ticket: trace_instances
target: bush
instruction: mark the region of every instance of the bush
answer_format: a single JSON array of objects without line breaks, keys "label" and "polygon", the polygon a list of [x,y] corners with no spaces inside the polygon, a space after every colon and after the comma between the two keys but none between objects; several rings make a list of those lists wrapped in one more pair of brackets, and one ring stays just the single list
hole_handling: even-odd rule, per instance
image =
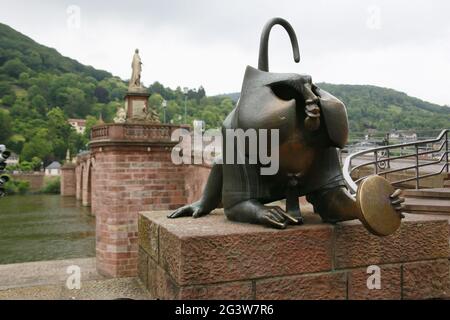
[{"label": "bush", "polygon": [[28,192],[30,185],[29,181],[15,180],[12,179],[6,183],[5,186],[5,192],[10,195],[15,194],[24,194]]},{"label": "bush", "polygon": [[45,183],[45,185],[41,191],[44,193],[55,194],[59,194],[60,192],[60,177],[51,177],[53,178],[48,178]]}]

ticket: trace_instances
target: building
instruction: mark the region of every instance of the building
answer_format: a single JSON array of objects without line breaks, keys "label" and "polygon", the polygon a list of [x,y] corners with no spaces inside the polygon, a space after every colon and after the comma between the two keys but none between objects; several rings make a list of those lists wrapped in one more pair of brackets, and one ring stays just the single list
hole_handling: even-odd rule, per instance
[{"label": "building", "polygon": [[413,132],[406,132],[402,134],[403,139],[406,140],[416,141],[417,139],[417,134]]},{"label": "building", "polygon": [[6,159],[6,164],[9,165],[17,165],[19,162],[19,157],[16,153],[12,152],[11,153],[11,154],[7,160]]},{"label": "building", "polygon": [[400,137],[400,133],[396,132],[392,132],[390,133],[389,134],[389,139],[399,139]]},{"label": "building", "polygon": [[61,165],[59,162],[55,161],[50,164],[50,165],[45,168],[45,175],[50,176],[59,176],[61,172]]},{"label": "building", "polygon": [[69,119],[68,121],[71,126],[78,132],[76,133],[82,134],[85,132],[86,126],[86,120],[82,119]]}]

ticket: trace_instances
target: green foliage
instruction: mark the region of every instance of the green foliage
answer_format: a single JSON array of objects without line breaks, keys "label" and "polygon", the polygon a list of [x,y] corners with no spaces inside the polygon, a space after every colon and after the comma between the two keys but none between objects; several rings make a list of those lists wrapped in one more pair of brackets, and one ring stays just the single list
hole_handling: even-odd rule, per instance
[{"label": "green foliage", "polygon": [[59,194],[60,192],[60,177],[49,177],[51,178],[47,178],[45,182],[45,185],[41,191],[41,192],[46,193],[55,194]]},{"label": "green foliage", "polygon": [[52,145],[50,140],[49,142],[49,133],[48,135],[49,130],[45,128],[40,128],[35,134],[24,146],[20,155],[20,161],[31,161],[33,157],[38,157],[44,159],[50,155],[51,155],[53,150]]},{"label": "green foliage", "polygon": [[0,109],[0,143],[5,140],[5,142],[9,139],[12,134],[12,120],[8,112],[4,111],[5,110]]},{"label": "green foliage", "polygon": [[194,120],[201,120],[205,121],[207,129],[212,128],[219,128],[226,116],[234,108],[234,103],[230,98],[223,96],[207,97],[203,87],[196,89],[189,89],[186,95],[179,87],[174,90],[164,86],[157,81],[148,87],[152,95],[149,99],[149,106],[155,109],[158,113],[162,123],[164,111],[162,104],[163,100],[167,100],[166,117],[166,122],[176,124],[184,124],[184,109],[186,103],[186,123],[191,125]]},{"label": "green foliage", "polygon": [[429,103],[409,96],[404,93],[390,89],[366,85],[338,85],[323,83],[317,85],[323,89],[330,92],[344,102],[347,108],[350,125],[350,132],[365,132],[369,129],[375,129],[382,132],[387,132],[391,130],[411,130],[421,131],[426,130],[450,128],[450,108]]},{"label": "green foliage", "polygon": [[23,72],[27,71],[27,67],[26,66],[19,58],[14,58],[16,59],[9,60],[3,65],[1,71],[6,74],[10,76],[15,78],[19,78],[20,74]]},{"label": "green foliage", "polygon": [[12,64],[18,66],[20,70],[9,70],[15,75],[19,76],[23,71],[23,65],[27,69],[31,69],[30,73],[41,72],[55,74],[74,73],[100,81],[111,76],[107,71],[97,70],[92,67],[83,65],[72,59],[63,56],[54,49],[46,47],[37,43],[28,37],[18,32],[6,25],[0,23],[0,42],[2,45],[0,49],[0,65],[3,65],[9,61],[13,60]]},{"label": "green foliage", "polygon": [[20,180],[10,179],[5,185],[5,192],[10,195],[15,194],[24,194],[28,192],[30,185],[28,181],[24,181]]},{"label": "green foliage", "polygon": [[89,139],[92,127],[98,124],[98,121],[96,117],[92,116],[87,116],[86,121],[86,126],[84,134],[84,137],[86,141],[89,141]]},{"label": "green foliage", "polygon": [[0,134],[1,142],[7,144],[10,149],[20,155],[21,161],[31,162],[34,156],[42,159],[46,165],[52,161],[56,160],[60,161],[64,159],[68,148],[72,155],[85,148],[88,141],[88,136],[76,133],[67,122],[67,118],[79,118],[84,119],[88,116],[97,118],[101,115],[105,121],[112,121],[118,107],[122,103],[127,87],[125,82],[107,72],[82,65],[76,61],[60,55],[56,50],[43,46],[5,25],[0,24],[0,100]]},{"label": "green foliage", "polygon": [[9,139],[7,143],[9,149],[14,151],[17,152],[17,150],[22,150],[23,147],[26,141],[25,137],[19,134],[13,134]]},{"label": "green foliage", "polygon": [[10,107],[14,104],[17,98],[16,99],[16,94],[13,92],[9,94],[3,96],[2,100],[2,104],[5,106]]}]

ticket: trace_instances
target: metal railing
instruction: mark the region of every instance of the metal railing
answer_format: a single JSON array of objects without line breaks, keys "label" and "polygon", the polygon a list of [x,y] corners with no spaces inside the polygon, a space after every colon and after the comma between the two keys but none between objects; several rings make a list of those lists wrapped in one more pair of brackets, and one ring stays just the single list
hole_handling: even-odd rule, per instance
[{"label": "metal railing", "polygon": [[[412,177],[391,181],[392,185],[396,185],[412,181],[415,181],[415,188],[420,190],[420,180],[443,173],[444,171],[449,172],[449,135],[450,129],[442,130],[437,138],[407,143],[384,146],[368,149],[351,154],[345,160],[343,168],[343,176],[351,192],[356,192],[359,183],[369,175],[365,175],[353,181],[352,175],[357,169],[361,172],[363,168],[372,167],[372,174],[383,176],[386,178],[390,174],[402,172],[411,174],[412,169]],[[431,169],[424,172],[424,168]],[[430,166],[434,166],[434,169]]]}]

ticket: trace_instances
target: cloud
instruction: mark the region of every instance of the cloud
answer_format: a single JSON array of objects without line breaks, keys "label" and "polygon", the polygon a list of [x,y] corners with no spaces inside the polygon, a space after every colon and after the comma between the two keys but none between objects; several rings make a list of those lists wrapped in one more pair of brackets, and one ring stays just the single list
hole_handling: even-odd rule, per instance
[{"label": "cloud", "polygon": [[[242,1],[195,0],[141,1],[29,1],[17,0],[1,6],[0,21],[8,24],[43,44],[54,47],[63,54],[126,78],[130,76],[130,63],[134,49],[139,47],[144,64],[143,81],[148,84],[157,80],[167,85],[196,87],[203,85],[209,94],[239,91],[245,66],[257,64],[260,31],[265,23],[272,16],[281,16],[291,22],[299,38],[302,60],[299,65],[294,64],[287,35],[281,28],[275,27],[270,35],[270,69],[277,72],[310,73],[317,82],[372,84],[393,88],[423,99],[442,104],[450,104],[450,91],[447,87],[450,64],[450,21],[447,16],[450,11],[450,3],[444,0],[428,1],[349,0],[335,1],[262,0]],[[67,8],[70,4],[80,7],[80,28],[73,30],[67,27]]]}]

